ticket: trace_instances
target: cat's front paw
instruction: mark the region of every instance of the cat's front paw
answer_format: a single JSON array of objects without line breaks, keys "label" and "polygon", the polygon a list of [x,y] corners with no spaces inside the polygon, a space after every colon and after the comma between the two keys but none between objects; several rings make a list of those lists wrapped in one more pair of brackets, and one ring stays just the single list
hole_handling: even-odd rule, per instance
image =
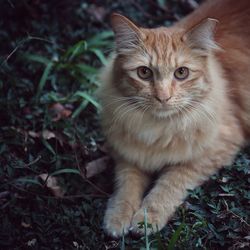
[{"label": "cat's front paw", "polygon": [[111,236],[116,238],[121,237],[124,233],[124,235],[128,233],[131,223],[132,217],[134,212],[133,208],[128,204],[130,203],[123,202],[119,202],[121,203],[114,205],[116,206],[109,205],[105,213],[104,220],[104,229],[107,234]]},{"label": "cat's front paw", "polygon": [[145,221],[145,217],[146,215],[147,227],[147,233],[148,235],[158,231],[162,229],[166,224],[167,220],[166,211],[165,211],[163,206],[159,204],[145,204],[134,214],[131,225],[131,229],[133,233],[143,235],[145,232],[144,225]]}]

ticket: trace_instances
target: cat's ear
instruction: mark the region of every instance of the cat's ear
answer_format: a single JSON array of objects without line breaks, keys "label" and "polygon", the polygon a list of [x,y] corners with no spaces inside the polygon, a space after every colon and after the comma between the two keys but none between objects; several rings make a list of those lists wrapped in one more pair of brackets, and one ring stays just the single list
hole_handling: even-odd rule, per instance
[{"label": "cat's ear", "polygon": [[187,32],[186,32],[184,36],[184,40],[186,40],[192,48],[201,50],[205,52],[210,52],[208,51],[219,49],[219,47],[216,43],[214,39],[215,29],[216,31],[216,26],[218,22],[218,20],[210,18],[208,18],[196,25]]},{"label": "cat's ear", "polygon": [[116,48],[118,53],[127,52],[132,49],[138,47],[142,38],[142,33],[138,27],[131,21],[127,18],[119,14],[115,13],[114,12],[111,16],[111,22],[112,28],[115,34]]}]

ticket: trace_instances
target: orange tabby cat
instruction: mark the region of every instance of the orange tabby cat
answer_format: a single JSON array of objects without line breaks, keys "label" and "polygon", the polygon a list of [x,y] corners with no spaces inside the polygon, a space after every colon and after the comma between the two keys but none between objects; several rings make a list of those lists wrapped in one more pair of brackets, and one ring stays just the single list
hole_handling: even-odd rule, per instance
[{"label": "orange tabby cat", "polygon": [[[103,107],[102,116],[102,126],[116,163],[116,189],[114,195],[109,200],[104,220],[105,231],[111,235],[119,236],[130,231],[139,232],[138,223],[144,220],[144,209],[147,209],[148,223],[160,229],[165,225],[177,207],[181,204],[187,193],[186,189],[192,189],[200,184],[224,165],[231,164],[240,147],[244,146],[250,131],[250,0],[212,0],[206,2],[190,15],[170,28],[163,27],[152,29],[140,28],[120,14],[113,14],[111,19],[116,41],[116,52],[102,73],[102,85],[99,92]],[[158,173],[158,178],[153,187],[144,198],[144,193],[150,182],[150,178],[153,173]]]}]

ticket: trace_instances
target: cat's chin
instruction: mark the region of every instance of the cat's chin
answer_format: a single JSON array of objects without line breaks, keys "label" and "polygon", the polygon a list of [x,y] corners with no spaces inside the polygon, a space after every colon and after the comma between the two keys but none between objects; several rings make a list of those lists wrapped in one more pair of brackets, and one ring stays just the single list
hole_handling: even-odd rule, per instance
[{"label": "cat's chin", "polygon": [[161,119],[168,118],[176,113],[176,110],[172,109],[167,110],[161,109],[155,109],[157,110],[153,110],[152,115],[157,118]]}]

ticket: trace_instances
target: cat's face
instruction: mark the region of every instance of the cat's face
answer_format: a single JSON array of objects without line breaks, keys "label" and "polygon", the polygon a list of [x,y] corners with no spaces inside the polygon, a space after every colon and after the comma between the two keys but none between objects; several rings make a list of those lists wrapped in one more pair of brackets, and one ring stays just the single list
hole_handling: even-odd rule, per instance
[{"label": "cat's face", "polygon": [[[164,117],[189,109],[195,109],[202,99],[206,97],[211,88],[207,71],[207,55],[211,49],[215,48],[215,44],[211,42],[214,22],[209,20],[209,23],[202,24],[187,33],[177,30],[164,28],[150,29],[143,29],[136,26],[127,19],[119,15],[114,15],[113,25],[116,36],[117,51],[117,55],[115,66],[115,79],[116,85],[120,92],[141,109],[146,112],[150,112],[157,117]],[[204,35],[204,31],[208,33]]]}]

